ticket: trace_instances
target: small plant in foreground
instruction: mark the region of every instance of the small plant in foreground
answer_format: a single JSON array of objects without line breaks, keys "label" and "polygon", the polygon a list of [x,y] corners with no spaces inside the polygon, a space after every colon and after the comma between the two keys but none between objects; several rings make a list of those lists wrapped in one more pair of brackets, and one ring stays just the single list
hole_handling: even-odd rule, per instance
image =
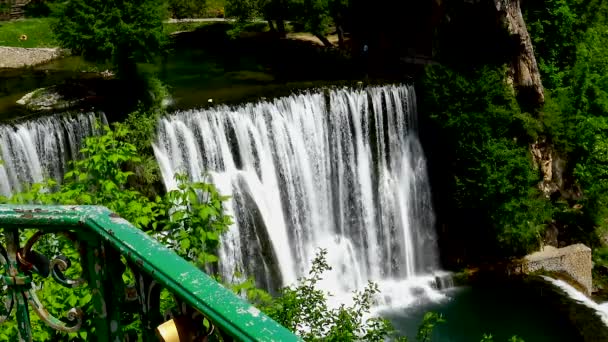
[{"label": "small plant in foreground", "polygon": [[373,297],[379,291],[377,285],[370,282],[362,292],[354,292],[353,306],[342,305],[335,309],[328,306],[327,299],[329,294],[317,288],[323,273],[331,269],[327,262],[327,250],[321,249],[313,261],[308,277],[301,278],[298,285],[284,288],[281,293],[269,307],[265,308],[266,312],[275,320],[300,336],[306,341],[384,341],[388,338],[406,341],[404,337],[398,338],[392,325],[388,320],[374,317],[368,318],[373,302]]}]

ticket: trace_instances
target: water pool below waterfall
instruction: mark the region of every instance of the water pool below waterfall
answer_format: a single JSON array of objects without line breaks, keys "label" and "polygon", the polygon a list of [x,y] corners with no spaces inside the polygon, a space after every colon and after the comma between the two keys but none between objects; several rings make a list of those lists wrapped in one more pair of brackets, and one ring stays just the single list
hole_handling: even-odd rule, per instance
[{"label": "water pool below waterfall", "polygon": [[415,340],[416,332],[424,314],[428,311],[432,311],[440,313],[445,317],[446,323],[438,325],[434,334],[433,342],[463,342],[480,341],[484,333],[492,335],[496,341],[505,341],[513,335],[521,337],[526,341],[540,342],[577,341],[576,336],[573,331],[564,327],[564,320],[559,317],[553,317],[546,309],[525,301],[515,293],[497,293],[497,289],[488,288],[484,289],[468,287],[451,289],[446,295],[450,298],[438,303],[432,302],[399,310],[385,312],[385,316],[389,318],[400,332],[404,334],[411,340]]},{"label": "water pool below waterfall", "polygon": [[429,301],[405,308],[384,310],[381,315],[389,319],[402,334],[415,341],[418,327],[425,313],[431,311],[443,314],[446,322],[437,326],[433,335],[432,342],[479,342],[484,334],[491,334],[495,341],[508,341],[514,334],[528,342],[550,342],[607,341],[608,329],[603,319],[605,312],[597,312],[604,307],[593,302],[570,286],[560,281],[544,280],[535,278],[523,280],[506,280],[502,282],[483,283],[464,287],[456,287],[443,292],[445,299],[440,301]]}]

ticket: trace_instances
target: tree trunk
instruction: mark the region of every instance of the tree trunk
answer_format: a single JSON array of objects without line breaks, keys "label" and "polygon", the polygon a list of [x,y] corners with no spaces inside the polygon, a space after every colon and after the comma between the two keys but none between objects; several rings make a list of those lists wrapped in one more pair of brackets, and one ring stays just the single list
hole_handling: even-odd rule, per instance
[{"label": "tree trunk", "polygon": [[275,33],[276,31],[275,25],[274,24],[272,20],[271,19],[267,19],[268,24],[269,26],[270,32]]},{"label": "tree trunk", "polygon": [[278,19],[276,20],[277,24],[277,27],[280,38],[286,38],[287,36],[285,23],[283,19]]},{"label": "tree trunk", "polygon": [[316,37],[322,42],[325,47],[330,47],[328,48],[334,47],[332,43],[328,40],[326,36],[321,34],[315,34]]},{"label": "tree trunk", "polygon": [[544,91],[536,59],[534,53],[531,39],[521,12],[520,0],[494,0],[495,5],[501,22],[505,25],[514,40],[518,50],[515,55],[510,67],[509,77],[520,95],[523,91],[528,93],[533,101],[538,105],[544,104]]},{"label": "tree trunk", "polygon": [[338,25],[336,31],[337,29],[338,39],[338,45],[341,50],[345,49],[345,48],[344,29],[343,29],[342,25]]}]

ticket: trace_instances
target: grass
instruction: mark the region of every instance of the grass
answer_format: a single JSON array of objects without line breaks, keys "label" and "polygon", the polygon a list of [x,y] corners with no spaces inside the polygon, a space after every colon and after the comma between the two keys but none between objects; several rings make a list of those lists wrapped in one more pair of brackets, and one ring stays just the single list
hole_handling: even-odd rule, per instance
[{"label": "grass", "polygon": [[[5,22],[0,22],[0,46],[21,47],[25,48],[44,47],[57,47],[58,43],[53,34],[51,28],[51,20],[47,18],[43,18],[39,19],[29,19]],[[27,40],[20,40],[21,35],[27,35]]]}]

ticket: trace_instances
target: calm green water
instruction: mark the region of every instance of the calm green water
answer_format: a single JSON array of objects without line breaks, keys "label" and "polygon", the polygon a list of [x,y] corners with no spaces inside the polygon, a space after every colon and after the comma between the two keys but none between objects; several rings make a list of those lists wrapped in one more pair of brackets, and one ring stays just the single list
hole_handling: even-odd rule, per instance
[{"label": "calm green water", "polygon": [[[209,98],[213,100],[213,104],[234,104],[287,95],[300,90],[319,87],[325,85],[354,84],[354,81],[316,80],[280,80],[265,72],[245,69],[236,70],[219,65],[210,66],[211,61],[197,63],[198,59],[190,52],[182,51],[183,53],[174,55],[164,66],[163,70],[159,75],[161,79],[168,87],[174,102],[173,109],[186,109],[207,106]],[[134,96],[129,89],[122,89],[109,81],[101,79],[97,74],[77,70],[84,62],[77,57],[73,57],[53,62],[35,69],[9,70],[0,71],[0,120],[33,115],[15,102],[25,95],[39,88],[68,83],[90,89],[102,101],[94,104],[93,108],[102,110],[111,116],[120,116],[126,114],[120,111],[130,106]]]},{"label": "calm green water", "polygon": [[68,57],[62,59],[56,60],[46,64],[30,68],[18,69],[0,69],[0,120],[16,117],[23,117],[32,114],[15,102],[28,93],[40,88],[61,84],[68,82],[85,82],[99,78],[98,74],[90,71],[100,68],[85,62],[80,57]]},{"label": "calm green water", "polygon": [[[434,332],[432,342],[472,342],[479,341],[484,334],[492,334],[494,341],[506,341],[513,335],[523,338],[527,342],[568,342],[583,341],[577,327],[568,319],[569,315],[562,310],[556,308],[553,289],[545,288],[546,297],[542,288],[527,288],[516,286],[478,287],[462,287],[453,289],[446,293],[450,299],[440,303],[428,303],[412,308],[384,313],[385,317],[389,318],[400,332],[406,335],[412,341],[416,341],[415,337],[419,325],[425,312],[430,311],[441,313],[448,322],[439,325]],[[581,315],[591,314],[581,308]]]},{"label": "calm green water", "polygon": [[[336,84],[352,84],[362,77],[361,73],[353,72],[352,66],[337,57],[307,45],[307,43],[258,39],[245,39],[235,40],[227,38],[225,25],[211,25],[205,31],[182,34],[175,38],[169,54],[153,65],[140,65],[141,72],[155,73],[168,87],[174,101],[174,109],[183,109],[206,106],[211,98],[214,104],[222,103],[233,104],[258,100],[264,98],[287,95],[297,90]],[[0,120],[26,116],[30,114],[14,103],[22,96],[38,88],[65,83],[74,83],[86,89],[90,89],[96,101],[89,109],[103,110],[110,117],[120,117],[135,108],[133,86],[122,86],[116,82],[102,80],[100,76],[91,71],[104,71],[106,66],[88,64],[78,57],[69,57],[30,69],[12,70],[0,70]]]}]

